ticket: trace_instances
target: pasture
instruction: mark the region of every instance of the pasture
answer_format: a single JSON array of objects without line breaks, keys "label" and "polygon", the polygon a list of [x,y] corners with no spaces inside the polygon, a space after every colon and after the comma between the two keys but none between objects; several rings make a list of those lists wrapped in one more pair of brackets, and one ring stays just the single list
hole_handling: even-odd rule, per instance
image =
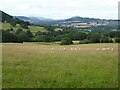
[{"label": "pasture", "polygon": [[118,87],[118,45],[116,44],[96,44],[76,45],[61,46],[59,45],[47,45],[32,43],[15,44],[11,43],[4,43],[2,47],[3,51],[3,78],[2,85],[3,83],[3,88],[51,88],[113,88]]},{"label": "pasture", "polygon": [[[35,33],[39,31],[42,32],[47,32],[47,29],[43,28],[45,27],[33,26],[29,26],[29,30],[30,29],[32,33]],[[15,33],[17,29],[21,27],[19,26],[21,25],[17,24],[16,27],[12,27],[9,23],[2,23],[2,28],[6,30],[6,29],[13,28]],[[23,31],[26,31],[27,29],[22,28]]]}]

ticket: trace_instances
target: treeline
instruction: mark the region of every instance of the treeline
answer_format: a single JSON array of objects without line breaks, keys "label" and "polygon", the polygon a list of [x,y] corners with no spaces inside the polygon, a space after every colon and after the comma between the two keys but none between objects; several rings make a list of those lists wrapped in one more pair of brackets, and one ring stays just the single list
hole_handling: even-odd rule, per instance
[{"label": "treeline", "polygon": [[31,42],[32,40],[33,35],[29,29],[25,31],[24,31],[20,28],[19,27],[15,33],[14,31],[11,27],[10,29],[4,30],[2,30],[2,42],[15,42],[20,43],[27,42]]},{"label": "treeline", "polygon": [[55,31],[55,27],[48,26],[44,27],[49,31],[45,32],[41,32],[39,31],[35,33],[33,33],[28,29],[27,28],[24,32],[21,28],[18,28],[16,31],[11,28],[6,30],[2,30],[2,42],[16,42],[20,43],[25,42],[52,42],[61,41],[61,45],[66,45],[73,44],[73,41],[80,41],[80,44],[95,43],[107,43],[120,42],[120,31],[108,31],[104,32],[106,31],[92,32],[86,32],[82,31],[74,30],[74,28],[62,28],[62,32],[61,30]]}]

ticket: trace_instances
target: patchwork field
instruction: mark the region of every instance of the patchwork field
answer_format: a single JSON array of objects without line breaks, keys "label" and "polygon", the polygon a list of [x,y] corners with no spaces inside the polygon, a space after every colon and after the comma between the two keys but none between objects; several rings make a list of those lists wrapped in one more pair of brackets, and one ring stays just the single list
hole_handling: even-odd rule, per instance
[{"label": "patchwork field", "polygon": [[[32,33],[35,33],[39,31],[42,32],[47,32],[47,29],[43,28],[45,27],[33,26],[29,26],[29,30],[30,29]],[[2,28],[6,30],[6,29],[13,28],[15,33],[17,29],[21,27],[19,26],[21,25],[17,24],[16,27],[12,27],[9,23],[2,23]],[[22,28],[23,31],[26,31],[27,29]]]},{"label": "patchwork field", "polygon": [[96,44],[76,45],[65,46],[55,45],[44,45],[32,43],[15,44],[11,43],[7,44],[7,43],[2,45],[3,53],[3,88],[27,88],[25,87],[34,88],[90,88],[94,87],[99,88],[113,88],[118,87],[118,45],[116,44]]}]

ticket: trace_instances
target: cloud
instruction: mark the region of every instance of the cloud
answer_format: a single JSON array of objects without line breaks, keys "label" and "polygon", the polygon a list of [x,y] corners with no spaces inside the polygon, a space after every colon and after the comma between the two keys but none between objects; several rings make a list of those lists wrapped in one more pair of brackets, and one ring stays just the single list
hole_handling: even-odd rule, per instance
[{"label": "cloud", "polygon": [[98,1],[94,0],[2,0],[0,3],[0,9],[12,15],[16,15],[33,16],[45,17],[58,19],[63,18],[67,18],[72,16],[76,16],[89,17],[106,18],[117,18],[117,14],[118,2],[120,0],[96,0]]}]

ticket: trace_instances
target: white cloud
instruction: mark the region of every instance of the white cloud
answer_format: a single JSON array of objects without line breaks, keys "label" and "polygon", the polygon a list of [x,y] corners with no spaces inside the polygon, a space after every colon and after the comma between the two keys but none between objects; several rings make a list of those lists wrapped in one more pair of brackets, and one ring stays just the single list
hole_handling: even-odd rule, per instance
[{"label": "white cloud", "polygon": [[76,16],[89,17],[106,18],[117,18],[118,9],[117,11],[118,5],[118,1],[120,0],[4,0],[0,1],[0,9],[12,15],[19,15],[30,16],[34,16],[54,18],[60,19],[61,18],[67,18],[72,16]]}]

